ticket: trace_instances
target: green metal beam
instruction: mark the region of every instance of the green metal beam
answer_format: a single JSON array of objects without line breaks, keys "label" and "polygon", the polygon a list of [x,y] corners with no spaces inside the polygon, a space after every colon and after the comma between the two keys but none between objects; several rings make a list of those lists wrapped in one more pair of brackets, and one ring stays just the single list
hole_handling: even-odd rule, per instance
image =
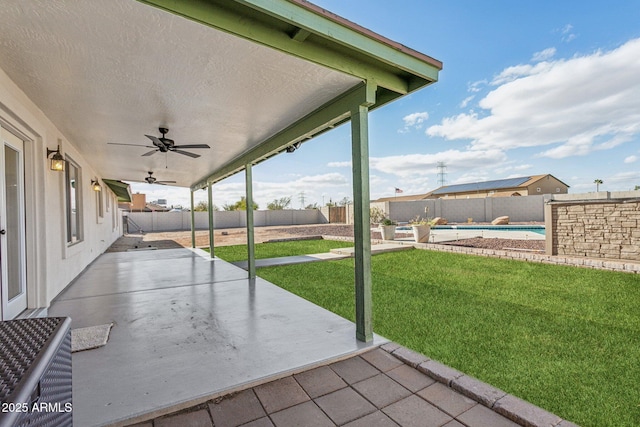
[{"label": "green metal beam", "polygon": [[207,186],[208,196],[208,212],[209,234],[209,243],[210,257],[214,259],[214,219],[213,202],[212,189],[212,185]]},{"label": "green metal beam", "polygon": [[356,338],[361,341],[368,342],[373,340],[372,311],[371,245],[370,217],[369,159],[368,146],[368,108],[374,103],[376,99],[369,99],[355,106],[351,114],[352,146],[352,162],[354,209],[354,239],[356,319]]},{"label": "green metal beam", "polygon": [[303,3],[284,0],[192,0],[188,1],[164,0],[138,0],[145,3],[212,27],[321,65],[366,80],[375,80],[379,86],[403,94],[437,81],[442,64],[438,61],[386,40],[352,24]]},{"label": "green metal beam", "polygon": [[256,276],[255,255],[254,219],[253,204],[252,172],[252,167],[251,163],[245,164],[246,204],[246,216],[247,238],[248,260],[248,270],[249,278],[253,280]]},{"label": "green metal beam", "polygon": [[358,105],[371,99],[376,99],[376,87],[371,85],[361,84],[324,105],[240,156],[234,159],[210,175],[201,179],[195,184],[191,186],[192,191],[204,188],[210,184],[218,182],[244,169],[247,163],[256,164],[278,153],[295,142],[307,140],[348,120],[354,105]]},{"label": "green metal beam", "polygon": [[353,177],[353,214],[355,273],[356,315],[356,338],[361,341],[368,342],[373,340],[373,323],[371,287],[372,283],[371,276],[371,231],[369,217],[369,163],[368,106],[364,104],[356,107],[351,115],[351,157]]},{"label": "green metal beam", "polygon": [[192,248],[196,248],[195,224],[195,216],[194,193],[192,190],[190,193],[190,205],[191,211],[190,209],[191,227],[191,234]]}]

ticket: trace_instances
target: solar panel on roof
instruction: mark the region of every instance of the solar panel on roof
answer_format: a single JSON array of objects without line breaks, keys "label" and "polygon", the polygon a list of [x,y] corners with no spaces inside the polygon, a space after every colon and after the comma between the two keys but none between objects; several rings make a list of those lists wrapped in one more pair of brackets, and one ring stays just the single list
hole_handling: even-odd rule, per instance
[{"label": "solar panel on roof", "polygon": [[495,190],[517,187],[531,179],[531,177],[520,177],[516,178],[512,178],[506,179],[472,183],[454,185],[443,187],[433,192],[432,194],[444,194],[465,192]]}]

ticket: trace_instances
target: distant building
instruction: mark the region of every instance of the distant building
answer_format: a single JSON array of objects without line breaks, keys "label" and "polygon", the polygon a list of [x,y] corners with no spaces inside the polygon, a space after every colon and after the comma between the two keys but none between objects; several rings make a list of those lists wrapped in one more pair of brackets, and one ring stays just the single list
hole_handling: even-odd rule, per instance
[{"label": "distant building", "polygon": [[524,196],[548,194],[567,194],[569,186],[556,178],[549,174],[479,182],[444,186],[430,192],[423,194],[395,197],[387,197],[376,200],[374,202],[395,201],[411,201],[427,199],[437,199],[441,198],[452,199],[484,198],[489,197],[503,197]]},{"label": "distant building", "polygon": [[[146,202],[146,194],[137,193],[132,195],[131,212],[166,212],[171,210],[165,206],[161,205],[157,202]],[[162,200],[165,202],[166,206],[166,200]]]},{"label": "distant building", "polygon": [[146,206],[146,194],[137,193],[132,195],[132,199],[131,210],[133,212],[141,212],[145,210]]}]

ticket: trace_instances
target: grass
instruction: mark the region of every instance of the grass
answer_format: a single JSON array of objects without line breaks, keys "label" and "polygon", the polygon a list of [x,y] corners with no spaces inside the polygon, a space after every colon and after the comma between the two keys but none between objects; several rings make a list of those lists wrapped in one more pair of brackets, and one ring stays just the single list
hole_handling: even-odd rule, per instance
[{"label": "grass", "polygon": [[[353,247],[353,242],[348,242],[317,239],[318,240],[305,240],[267,243],[260,243],[255,245],[255,253],[256,259],[260,259],[282,257],[299,255],[321,253],[325,253],[335,248]],[[214,252],[217,257],[229,262],[242,261],[247,259],[247,247],[244,245],[236,245],[232,246],[222,246],[214,248]]]},{"label": "grass", "polygon": [[[372,258],[373,280],[374,328],[377,333],[533,403],[583,426],[635,426],[640,425],[640,298],[640,275],[418,250],[377,255]],[[260,268],[258,275],[347,319],[354,320],[353,260],[338,261]]]}]

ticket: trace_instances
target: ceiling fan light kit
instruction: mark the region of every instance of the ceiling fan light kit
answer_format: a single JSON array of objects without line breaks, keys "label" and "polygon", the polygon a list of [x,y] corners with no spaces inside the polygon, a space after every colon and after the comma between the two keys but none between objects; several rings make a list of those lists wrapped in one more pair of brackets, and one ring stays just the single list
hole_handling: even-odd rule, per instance
[{"label": "ceiling fan light kit", "polygon": [[137,144],[108,143],[112,145],[119,145],[136,146],[150,148],[154,149],[141,155],[143,156],[150,156],[157,152],[162,152],[164,153],[173,152],[194,158],[200,157],[200,155],[183,150],[186,149],[210,149],[211,147],[206,144],[198,144],[176,145],[173,139],[166,138],[166,134],[170,131],[165,127],[160,127],[159,131],[162,135],[161,137],[157,137],[150,135],[144,135],[152,141],[153,145],[151,146],[145,146]]},{"label": "ceiling fan light kit", "polygon": [[148,171],[148,176],[143,179],[149,184],[156,184],[163,185],[176,183],[176,181],[159,181],[153,176],[153,172],[152,171]]}]

